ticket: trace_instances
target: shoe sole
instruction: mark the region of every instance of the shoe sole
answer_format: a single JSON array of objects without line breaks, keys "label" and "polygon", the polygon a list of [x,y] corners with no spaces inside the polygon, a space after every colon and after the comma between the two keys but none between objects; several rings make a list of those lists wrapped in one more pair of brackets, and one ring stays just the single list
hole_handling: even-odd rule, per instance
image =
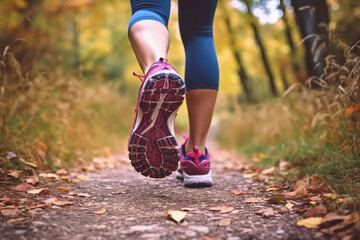
[{"label": "shoe sole", "polygon": [[214,184],[213,183],[211,175],[211,171],[210,170],[208,174],[200,175],[189,175],[184,172],[183,173],[183,183],[184,187],[193,188],[201,188],[210,187]]},{"label": "shoe sole", "polygon": [[176,114],[184,99],[185,93],[185,85],[183,79],[175,72],[168,70],[162,70],[157,72],[153,75],[146,79],[141,90],[137,110],[137,114],[133,130],[130,136],[128,148],[129,152],[129,158],[133,167],[144,176],[148,176],[154,178],[161,178],[169,175],[177,169],[180,158],[179,151],[174,132],[174,122]]}]

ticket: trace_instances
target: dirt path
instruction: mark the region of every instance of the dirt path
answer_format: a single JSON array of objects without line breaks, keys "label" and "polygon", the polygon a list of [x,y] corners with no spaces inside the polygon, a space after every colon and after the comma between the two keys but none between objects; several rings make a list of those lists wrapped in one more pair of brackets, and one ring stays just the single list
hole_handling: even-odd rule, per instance
[{"label": "dirt path", "polygon": [[[50,186],[51,196],[39,196],[37,201],[55,196],[59,199],[73,202],[70,206],[56,206],[31,209],[35,213],[33,219],[23,221],[15,223],[8,223],[3,219],[0,223],[0,239],[197,239],[216,238],[232,240],[239,239],[322,239],[321,235],[314,230],[310,230],[296,226],[296,219],[302,218],[288,209],[282,204],[270,204],[265,201],[256,202],[274,195],[266,191],[267,185],[263,182],[258,182],[250,178],[243,178],[242,173],[227,166],[232,159],[241,157],[214,147],[212,166],[215,184],[212,188],[198,189],[191,189],[183,188],[180,181],[171,176],[167,178],[158,180],[146,178],[134,171],[130,165],[125,155],[118,156],[119,162],[116,168],[88,173],[88,180],[76,184],[61,182],[51,184],[73,188],[73,192],[62,191]],[[179,210],[184,208],[189,212],[182,224],[178,224],[166,217],[166,210]],[[269,207],[274,210],[274,215],[267,217],[255,213],[260,210]],[[224,205],[232,205],[222,212],[218,211],[211,211],[210,208]],[[226,218],[231,219],[225,226],[219,226],[219,221]],[[246,193],[239,195],[233,194],[230,190],[241,190]],[[258,199],[251,203],[245,203],[248,198]],[[106,209],[106,213],[98,214],[93,212]],[[26,192],[23,197],[29,197]]]}]

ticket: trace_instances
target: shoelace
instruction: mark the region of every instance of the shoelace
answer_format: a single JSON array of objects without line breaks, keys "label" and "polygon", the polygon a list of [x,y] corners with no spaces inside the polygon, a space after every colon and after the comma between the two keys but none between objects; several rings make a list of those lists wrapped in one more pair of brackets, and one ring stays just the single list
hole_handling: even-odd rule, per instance
[{"label": "shoelace", "polygon": [[[133,72],[133,75],[138,77],[142,83],[144,81],[144,77],[146,76],[142,76],[138,74],[135,72]],[[168,59],[164,58],[160,57],[162,58],[159,58],[159,62],[162,62],[167,63],[168,61]]]}]

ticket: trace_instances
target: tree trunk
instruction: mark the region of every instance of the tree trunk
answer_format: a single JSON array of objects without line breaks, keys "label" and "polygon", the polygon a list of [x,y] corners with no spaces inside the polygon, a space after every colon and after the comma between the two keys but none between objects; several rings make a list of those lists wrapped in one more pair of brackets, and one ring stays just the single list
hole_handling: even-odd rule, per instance
[{"label": "tree trunk", "polygon": [[242,59],[241,55],[236,46],[236,40],[232,25],[231,24],[229,14],[222,0],[220,5],[224,14],[223,14],[225,25],[229,35],[230,40],[230,44],[233,56],[237,64],[238,70],[239,71],[237,71],[240,82],[245,94],[246,100],[249,102],[253,101],[253,98],[250,89],[248,85],[248,76],[243,65]]},{"label": "tree trunk", "polygon": [[[312,76],[323,77],[325,65],[326,65],[325,59],[329,52],[328,48],[329,44],[328,32],[329,18],[327,5],[325,0],[291,0],[291,3],[294,8],[298,26],[300,30],[304,43],[305,43],[306,59],[305,58],[308,76]],[[318,85],[312,85],[316,87],[321,87]]]},{"label": "tree trunk", "polygon": [[252,13],[249,1],[245,1],[246,5],[248,9],[248,13],[250,18],[251,23],[251,27],[252,27],[256,43],[258,46],[261,54],[261,58],[267,74],[269,81],[271,92],[273,96],[277,96],[277,91],[273,75],[270,66],[266,53],[264,44],[263,43],[260,36],[259,31],[255,22],[255,18]]}]

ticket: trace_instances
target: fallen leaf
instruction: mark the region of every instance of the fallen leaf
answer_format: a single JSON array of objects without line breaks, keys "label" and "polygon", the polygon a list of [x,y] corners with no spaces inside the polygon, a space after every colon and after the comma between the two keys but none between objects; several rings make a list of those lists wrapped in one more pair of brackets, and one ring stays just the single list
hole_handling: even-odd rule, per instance
[{"label": "fallen leaf", "polygon": [[232,193],[236,195],[240,195],[246,193],[240,190],[231,190]]},{"label": "fallen leaf", "polygon": [[256,203],[261,202],[261,199],[259,198],[249,197],[251,198],[245,198],[244,201],[246,203]]},{"label": "fallen leaf", "polygon": [[89,177],[85,175],[77,175],[77,177],[76,175],[77,179],[82,180],[87,180]]},{"label": "fallen leaf", "polygon": [[233,211],[235,209],[233,207],[230,207],[220,210],[220,213],[229,213]]},{"label": "fallen leaf", "polygon": [[38,153],[41,157],[45,157],[48,149],[48,146],[43,142],[41,141],[39,141],[35,143],[35,148]]},{"label": "fallen leaf", "polygon": [[321,180],[320,176],[316,175],[312,175],[314,176],[311,176],[310,181],[311,179],[311,185],[314,185],[321,182]]},{"label": "fallen leaf", "polygon": [[166,212],[168,217],[173,220],[179,224],[180,224],[181,221],[184,220],[187,215],[187,212],[183,211],[175,210],[169,210]]},{"label": "fallen leaf", "polygon": [[360,103],[352,106],[351,106],[345,110],[344,114],[347,115],[348,115],[358,110],[359,108],[360,110]]},{"label": "fallen leaf", "polygon": [[56,200],[52,203],[55,205],[60,206],[70,205],[74,203],[72,202],[66,201],[62,201]]},{"label": "fallen leaf", "polygon": [[319,196],[321,195],[318,195],[314,196],[307,198],[312,201],[320,201],[323,199]]},{"label": "fallen leaf", "polygon": [[65,176],[60,176],[60,179],[67,182],[71,183],[72,181],[71,177]]},{"label": "fallen leaf", "polygon": [[8,223],[12,223],[26,220],[27,220],[31,218],[29,217],[21,217],[23,218],[10,219],[6,222]]},{"label": "fallen leaf", "polygon": [[91,195],[87,193],[78,193],[77,196],[82,197],[90,197]]},{"label": "fallen leaf", "polygon": [[118,191],[116,192],[111,192],[112,195],[118,195],[122,193],[123,192]]},{"label": "fallen leaf", "polygon": [[210,208],[211,211],[220,211],[227,208],[231,207],[231,205],[227,204],[228,205],[224,205],[213,207]]},{"label": "fallen leaf", "polygon": [[289,202],[284,206],[288,209],[291,210],[292,210],[292,209],[294,205],[295,204],[293,204]]},{"label": "fallen leaf", "polygon": [[241,176],[244,178],[253,178],[258,175],[256,174],[258,173],[251,173],[245,174],[245,173]]},{"label": "fallen leaf", "polygon": [[274,210],[272,210],[274,209],[270,207],[268,208],[259,210],[254,213],[264,216],[265,217],[267,217],[274,216],[275,214]]},{"label": "fallen leaf", "polygon": [[31,206],[27,206],[26,209],[28,210],[38,208],[44,208],[48,207],[44,204],[37,204],[39,205]]},{"label": "fallen leaf", "polygon": [[16,209],[3,209],[5,210],[0,210],[0,213],[5,216],[9,217],[13,217],[18,215],[22,212]]},{"label": "fallen leaf", "polygon": [[59,175],[67,175],[68,174],[67,170],[63,169],[60,169],[56,171],[56,174]]},{"label": "fallen leaf", "polygon": [[8,153],[7,151],[6,159],[9,160],[14,159],[12,158],[17,158],[17,155],[14,153],[9,151]]},{"label": "fallen leaf", "polygon": [[270,175],[274,172],[275,168],[276,167],[271,167],[267,169],[266,169],[261,172],[262,175]]},{"label": "fallen leaf", "polygon": [[37,168],[37,165],[35,163],[29,162],[21,158],[18,158],[18,160],[19,160],[26,165],[31,166],[29,167]]},{"label": "fallen leaf", "polygon": [[288,200],[283,196],[273,196],[269,199],[267,199],[267,202],[272,203],[278,203],[285,202]]},{"label": "fallen leaf", "polygon": [[182,208],[179,210],[186,211],[192,211],[197,210],[195,208],[191,208],[185,207],[186,208]]},{"label": "fallen leaf", "polygon": [[72,190],[72,188],[64,187],[60,186],[56,188],[59,190],[70,191]]},{"label": "fallen leaf", "polygon": [[332,199],[333,200],[338,198],[341,196],[339,194],[331,193],[327,193],[323,194],[323,197],[328,199]]},{"label": "fallen leaf", "polygon": [[59,176],[57,174],[51,173],[40,173],[39,175],[40,177],[49,178],[53,178],[57,180],[58,178],[59,180]]},{"label": "fallen leaf", "polygon": [[18,171],[14,170],[7,170],[5,171],[7,175],[17,179],[19,176]]},{"label": "fallen leaf", "polygon": [[[357,211],[345,216],[335,216],[333,215],[331,220],[334,224],[334,218],[336,217],[340,217],[338,220],[342,218],[342,221],[337,221],[337,223],[336,224],[331,226],[326,229],[324,229],[320,230],[324,233],[328,234],[332,234],[336,233],[338,234],[344,232],[353,227],[356,223],[359,225],[355,226],[355,227],[359,228],[360,214],[360,210]],[[328,220],[326,220],[330,218],[329,216],[320,226],[320,228],[324,228],[324,225],[325,227],[327,222],[328,227],[330,225]]]},{"label": "fallen leaf", "polygon": [[43,193],[49,195],[50,193],[51,192],[47,189],[43,188],[38,188],[40,189],[35,189],[29,190],[26,192],[32,194],[36,194]]},{"label": "fallen leaf", "polygon": [[6,204],[12,204],[17,205],[18,203],[14,200],[10,198],[0,198],[0,202]]},{"label": "fallen leaf", "polygon": [[57,202],[57,198],[55,197],[51,197],[53,198],[46,199],[44,202],[46,206],[51,206],[56,200]]},{"label": "fallen leaf", "polygon": [[312,207],[306,212],[304,216],[307,217],[315,217],[321,215],[325,215],[327,213],[327,209],[321,204],[315,207]]},{"label": "fallen leaf", "polygon": [[303,226],[307,228],[318,228],[321,223],[323,222],[323,218],[321,217],[311,217],[309,218],[297,220],[297,225],[299,226]]},{"label": "fallen leaf", "polygon": [[232,218],[224,218],[222,219],[218,222],[219,227],[220,226],[230,226],[231,224]]},{"label": "fallen leaf", "polygon": [[35,188],[31,185],[26,183],[22,183],[20,184],[19,184],[15,186],[11,186],[10,189],[17,191],[27,191],[29,189]]},{"label": "fallen leaf", "polygon": [[95,214],[100,214],[98,215],[103,214],[108,210],[104,209],[101,209],[103,210],[94,211]]},{"label": "fallen leaf", "polygon": [[13,209],[16,207],[12,206],[7,206],[1,207],[0,205],[0,210],[7,209]]},{"label": "fallen leaf", "polygon": [[280,190],[280,187],[278,186],[273,186],[266,189],[267,192],[272,191],[276,191]]}]

